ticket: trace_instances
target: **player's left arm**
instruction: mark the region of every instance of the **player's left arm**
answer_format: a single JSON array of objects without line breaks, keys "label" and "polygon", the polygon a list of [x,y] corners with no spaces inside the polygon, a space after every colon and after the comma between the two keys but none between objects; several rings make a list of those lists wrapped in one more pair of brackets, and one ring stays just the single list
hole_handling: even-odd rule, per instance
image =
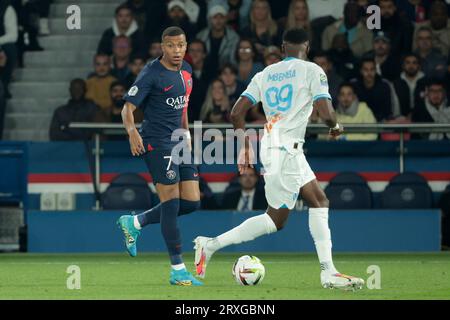
[{"label": "player's left arm", "polygon": [[336,113],[332,105],[331,95],[329,94],[329,90],[327,77],[325,73],[322,68],[315,64],[310,70],[310,77],[308,77],[311,81],[310,85],[310,89],[313,96],[313,107],[315,112],[316,110],[320,119],[330,128],[329,132],[330,138],[335,138],[343,133],[343,127],[337,123]]},{"label": "player's left arm", "polygon": [[189,129],[189,122],[187,110],[187,107],[185,107],[182,117],[182,128],[186,130],[184,134],[184,135],[186,139],[190,150],[192,151],[192,146],[191,135]]}]

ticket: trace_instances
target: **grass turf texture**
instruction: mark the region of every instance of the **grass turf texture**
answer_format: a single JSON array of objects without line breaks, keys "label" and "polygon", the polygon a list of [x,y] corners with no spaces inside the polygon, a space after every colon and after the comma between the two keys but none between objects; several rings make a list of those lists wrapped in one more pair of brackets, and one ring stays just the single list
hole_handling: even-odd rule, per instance
[{"label": "grass turf texture", "polygon": [[[0,299],[168,299],[172,300],[205,299],[368,299],[450,299],[450,253],[444,252],[433,254],[336,254],[334,259],[338,270],[344,273],[361,277],[366,280],[370,275],[366,273],[368,265],[378,265],[381,270],[381,290],[364,289],[356,292],[325,289],[321,288],[319,280],[319,268],[316,256],[312,254],[256,254],[262,261],[266,268],[266,275],[261,284],[253,287],[239,286],[231,276],[231,269],[234,262],[241,254],[215,254],[208,268],[204,287],[178,287],[168,285],[169,273],[167,254],[140,254],[135,258],[131,258],[124,254],[82,254],[76,255],[0,254]],[[70,275],[66,272],[68,265],[78,265],[81,269],[81,290],[68,290],[65,283]],[[193,271],[192,263],[194,255],[186,253],[185,257],[189,270]]]}]

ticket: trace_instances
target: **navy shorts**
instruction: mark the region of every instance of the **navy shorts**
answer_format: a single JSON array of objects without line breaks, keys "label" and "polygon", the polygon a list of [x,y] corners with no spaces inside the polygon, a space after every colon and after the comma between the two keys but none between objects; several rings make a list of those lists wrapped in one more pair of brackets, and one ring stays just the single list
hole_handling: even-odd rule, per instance
[{"label": "navy shorts", "polygon": [[165,185],[169,185],[178,183],[181,181],[192,181],[190,180],[198,181],[199,179],[198,166],[194,164],[192,155],[190,155],[191,160],[190,164],[178,163],[177,161],[173,161],[172,153],[172,149],[154,149],[146,152],[143,156],[154,183],[155,185],[158,183]]}]

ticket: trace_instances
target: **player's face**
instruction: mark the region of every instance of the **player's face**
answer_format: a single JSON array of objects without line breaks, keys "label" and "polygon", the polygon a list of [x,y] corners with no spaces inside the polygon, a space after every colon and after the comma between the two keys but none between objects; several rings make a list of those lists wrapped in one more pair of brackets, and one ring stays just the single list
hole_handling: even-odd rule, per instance
[{"label": "player's face", "polygon": [[355,95],[351,87],[342,87],[340,91],[339,92],[338,99],[340,107],[341,105],[343,108],[347,108],[350,107],[355,100]]},{"label": "player's face", "polygon": [[427,90],[427,96],[429,100],[430,103],[434,106],[440,106],[443,102],[445,98],[445,94],[444,89],[442,86],[438,85],[431,85]]},{"label": "player's face", "polygon": [[364,80],[369,81],[374,81],[376,74],[375,64],[366,62],[367,63],[364,63],[361,69],[361,74]]},{"label": "player's face", "polygon": [[179,35],[177,36],[166,36],[163,41],[162,45],[162,49],[164,57],[173,65],[181,65],[186,52],[187,46],[185,35]]},{"label": "player's face", "polygon": [[110,69],[110,60],[108,57],[104,56],[100,56],[95,59],[95,73],[99,76],[105,76],[109,73]]},{"label": "player's face", "polygon": [[403,69],[407,75],[412,76],[414,76],[419,72],[420,68],[419,62],[417,58],[412,56],[406,58],[403,65]]},{"label": "player's face", "polygon": [[120,29],[127,29],[129,28],[131,24],[133,19],[131,10],[125,9],[121,9],[116,16],[116,20],[118,25]]}]

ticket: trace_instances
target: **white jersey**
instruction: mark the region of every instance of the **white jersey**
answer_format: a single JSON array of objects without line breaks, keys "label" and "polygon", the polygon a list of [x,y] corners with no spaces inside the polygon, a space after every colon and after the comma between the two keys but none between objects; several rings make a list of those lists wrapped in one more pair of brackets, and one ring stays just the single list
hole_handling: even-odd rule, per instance
[{"label": "white jersey", "polygon": [[327,98],[331,100],[328,87],[328,83],[326,75],[322,68],[314,63],[290,57],[282,61],[267,67],[252,78],[251,82],[241,96],[244,96],[251,100],[253,104],[261,102],[267,119],[264,135],[261,143],[263,147],[284,147],[289,150],[296,141],[301,145],[304,143],[304,138],[308,121],[313,109],[313,102],[321,98]]}]

